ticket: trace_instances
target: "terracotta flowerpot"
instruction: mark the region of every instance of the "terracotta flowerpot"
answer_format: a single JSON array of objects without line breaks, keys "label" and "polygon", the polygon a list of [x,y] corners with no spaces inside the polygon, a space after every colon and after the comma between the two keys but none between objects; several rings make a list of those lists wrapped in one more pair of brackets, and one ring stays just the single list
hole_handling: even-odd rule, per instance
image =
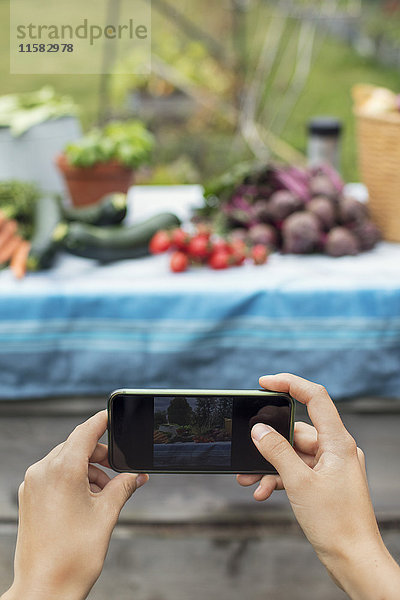
[{"label": "terracotta flowerpot", "polygon": [[62,154],[56,157],[56,163],[58,168],[63,175],[68,189],[72,204],[76,206],[81,206],[94,204],[104,196],[111,193],[117,192],[126,193],[133,182],[133,171],[114,160],[103,163],[99,163],[91,167],[76,167],[69,164],[64,154]]}]

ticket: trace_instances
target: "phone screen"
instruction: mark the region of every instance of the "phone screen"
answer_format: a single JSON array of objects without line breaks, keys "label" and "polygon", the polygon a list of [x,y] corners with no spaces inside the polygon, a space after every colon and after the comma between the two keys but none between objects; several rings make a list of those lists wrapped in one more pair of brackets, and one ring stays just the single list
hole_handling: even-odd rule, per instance
[{"label": "phone screen", "polygon": [[120,471],[171,472],[215,472],[219,473],[240,472],[272,473],[276,470],[259,454],[251,439],[250,430],[257,421],[269,424],[291,441],[293,400],[288,395],[249,391],[242,394],[219,392],[212,393],[162,392],[158,393],[122,392],[112,394],[109,405],[109,433],[110,463],[114,469]]}]

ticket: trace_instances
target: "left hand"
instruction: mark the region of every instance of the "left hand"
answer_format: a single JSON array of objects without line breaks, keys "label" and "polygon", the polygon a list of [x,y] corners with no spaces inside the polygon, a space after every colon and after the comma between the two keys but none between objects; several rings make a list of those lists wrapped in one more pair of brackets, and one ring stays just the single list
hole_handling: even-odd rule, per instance
[{"label": "left hand", "polygon": [[120,474],[111,479],[103,470],[96,467],[93,463],[108,467],[107,446],[98,442],[107,428],[107,412],[103,410],[75,428],[66,441],[55,448],[44,458],[27,469],[24,481],[19,488],[19,526],[15,558],[15,578],[12,587],[2,598],[6,600],[16,598],[28,600],[52,598],[74,600],[85,599],[101,572],[112,532],[122,508],[135,490],[147,481],[148,475]]}]

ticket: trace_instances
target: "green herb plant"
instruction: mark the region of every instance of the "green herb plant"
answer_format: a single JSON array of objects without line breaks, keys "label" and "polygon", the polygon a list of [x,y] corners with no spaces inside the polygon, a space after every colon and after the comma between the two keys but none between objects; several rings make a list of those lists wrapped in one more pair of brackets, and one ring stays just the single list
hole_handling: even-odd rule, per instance
[{"label": "green herb plant", "polygon": [[96,128],[92,130],[79,140],[68,144],[64,150],[67,160],[71,165],[79,167],[89,167],[99,163],[103,163],[113,160],[117,161],[127,168],[135,168],[149,161],[154,142],[153,136],[141,122],[137,120],[112,121],[103,128]]}]

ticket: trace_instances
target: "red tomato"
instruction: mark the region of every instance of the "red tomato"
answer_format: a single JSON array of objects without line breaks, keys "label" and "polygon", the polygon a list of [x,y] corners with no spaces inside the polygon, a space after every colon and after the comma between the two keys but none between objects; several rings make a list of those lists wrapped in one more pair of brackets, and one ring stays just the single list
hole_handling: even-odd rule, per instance
[{"label": "red tomato", "polygon": [[247,249],[246,243],[243,240],[237,239],[231,241],[231,246],[234,252],[235,251],[240,251],[244,253],[245,253]]},{"label": "red tomato", "polygon": [[208,257],[210,253],[210,244],[207,236],[201,235],[195,235],[189,242],[187,249],[188,253],[191,257],[199,259],[203,259]]},{"label": "red tomato", "polygon": [[241,240],[234,240],[231,244],[232,252],[232,256],[234,260],[234,264],[238,266],[242,265],[244,262],[247,256],[247,247],[245,243]]},{"label": "red tomato", "polygon": [[244,253],[240,251],[235,251],[232,256],[234,261],[234,265],[239,266],[243,265],[246,259],[246,253]]},{"label": "red tomato", "polygon": [[189,237],[188,233],[183,230],[179,228],[172,230],[171,240],[171,244],[179,250],[183,250],[186,249],[190,238]]},{"label": "red tomato", "polygon": [[209,259],[208,263],[211,268],[216,269],[225,269],[229,267],[230,261],[230,255],[227,251],[221,250],[220,251],[213,253]]},{"label": "red tomato", "polygon": [[170,248],[171,244],[171,238],[170,233],[164,230],[160,230],[155,233],[151,240],[149,244],[149,249],[152,254],[157,254],[162,253],[166,251]]},{"label": "red tomato", "polygon": [[176,272],[182,272],[186,270],[188,266],[189,262],[188,256],[184,253],[179,251],[175,251],[171,256],[170,261],[170,267],[171,271]]},{"label": "red tomato", "polygon": [[208,239],[210,238],[212,231],[212,227],[210,224],[204,223],[199,223],[196,228],[197,230],[197,234],[205,237]]},{"label": "red tomato", "polygon": [[226,252],[230,254],[232,252],[232,248],[230,244],[228,243],[223,239],[218,239],[212,243],[212,252],[213,254],[221,252]]},{"label": "red tomato", "polygon": [[251,255],[253,259],[255,265],[261,265],[266,263],[268,258],[268,252],[267,247],[262,244],[256,244],[251,250]]}]

